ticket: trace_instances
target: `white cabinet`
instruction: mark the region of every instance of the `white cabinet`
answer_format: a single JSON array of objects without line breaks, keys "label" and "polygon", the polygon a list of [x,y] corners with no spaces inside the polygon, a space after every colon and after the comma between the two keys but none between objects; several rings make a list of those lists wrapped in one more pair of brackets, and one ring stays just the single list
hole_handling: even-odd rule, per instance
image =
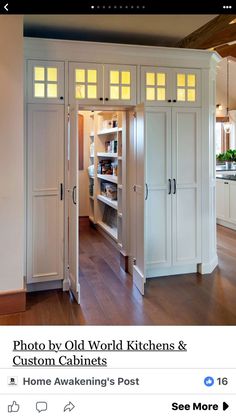
[{"label": "white cabinet", "polygon": [[217,223],[225,226],[231,228],[236,229],[236,182],[222,179],[216,179],[216,211]]},{"label": "white cabinet", "polygon": [[64,104],[64,62],[50,61],[29,60],[27,67],[27,72],[28,84],[27,83],[28,92],[27,90],[28,103],[39,103]]},{"label": "white cabinet", "polygon": [[171,68],[163,67],[155,67],[141,66],[141,102],[149,106],[178,106],[197,107],[201,105],[201,74],[200,70],[194,69]]},{"label": "white cabinet", "polygon": [[59,105],[37,104],[30,104],[28,107],[28,125],[27,146],[28,150],[27,163],[27,264],[27,284],[32,283],[59,280],[63,279],[64,273],[64,231],[63,227],[64,209],[64,193],[63,189],[64,177],[64,111],[63,107]]},{"label": "white cabinet", "polygon": [[77,63],[71,62],[69,65],[69,99],[71,104],[76,100],[84,104],[95,104],[118,105],[136,105],[136,66],[124,65],[84,63]]},{"label": "white cabinet", "polygon": [[145,115],[146,133],[146,179],[148,190],[148,198],[146,202],[146,240],[147,246],[146,257],[147,277],[151,277],[184,272],[187,267],[188,272],[196,270],[196,264],[200,262],[201,238],[200,226],[201,222],[200,146],[200,109],[168,108],[148,108]]}]

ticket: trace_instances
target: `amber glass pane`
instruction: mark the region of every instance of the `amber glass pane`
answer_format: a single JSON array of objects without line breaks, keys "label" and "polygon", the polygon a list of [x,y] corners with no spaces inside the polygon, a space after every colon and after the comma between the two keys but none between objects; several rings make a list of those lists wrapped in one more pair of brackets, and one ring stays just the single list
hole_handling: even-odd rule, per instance
[{"label": "amber glass pane", "polygon": [[34,67],[34,80],[37,81],[44,81],[45,79],[45,68],[43,67]]},{"label": "amber glass pane", "polygon": [[130,84],[130,72],[128,71],[122,71],[121,74],[121,84],[131,85]]},{"label": "amber glass pane", "polygon": [[177,86],[182,87],[180,86],[185,86],[186,82],[186,79],[185,74],[177,74]]},{"label": "amber glass pane", "polygon": [[45,84],[43,83],[35,83],[34,86],[34,97],[39,98],[44,98],[45,96]]},{"label": "amber glass pane", "polygon": [[166,82],[166,77],[165,73],[157,73],[157,85],[160,86],[165,86]]},{"label": "amber glass pane", "polygon": [[187,83],[188,87],[195,87],[196,85],[196,78],[195,74],[188,74],[187,77]]},{"label": "amber glass pane", "polygon": [[97,83],[97,70],[87,70],[87,79],[88,83]]},{"label": "amber glass pane", "polygon": [[110,83],[113,84],[119,84],[119,71],[110,71]]},{"label": "amber glass pane", "polygon": [[79,83],[84,83],[85,81],[85,70],[83,69],[76,69],[75,72],[75,81]]},{"label": "amber glass pane", "polygon": [[185,89],[177,89],[177,100],[180,101],[184,101],[186,100],[185,95]]},{"label": "amber glass pane", "polygon": [[119,99],[119,86],[110,86],[110,99]]},{"label": "amber glass pane", "polygon": [[121,99],[124,100],[130,100],[130,87],[128,86],[122,86],[121,91]]},{"label": "amber glass pane", "polygon": [[165,92],[165,88],[157,88],[157,100],[161,101],[165,100],[166,97]]},{"label": "amber glass pane", "polygon": [[92,99],[96,99],[97,97],[97,86],[95,85],[87,85],[87,97]]},{"label": "amber glass pane", "polygon": [[146,85],[154,86],[155,84],[155,73],[148,73],[150,72],[146,73]]},{"label": "amber glass pane", "polygon": [[195,102],[196,98],[196,94],[195,89],[187,89],[187,100],[191,102]]},{"label": "amber glass pane", "polygon": [[146,100],[155,100],[155,88],[150,87],[152,88],[147,87],[146,90]]},{"label": "amber glass pane", "polygon": [[76,99],[85,99],[85,85],[81,85],[77,84],[76,87],[76,93],[75,95]]},{"label": "amber glass pane", "polygon": [[50,98],[57,98],[58,93],[57,92],[57,85],[55,82],[54,84],[48,83],[47,86],[47,97]]},{"label": "amber glass pane", "polygon": [[57,68],[47,68],[47,79],[48,81],[52,81],[56,82],[57,80]]}]

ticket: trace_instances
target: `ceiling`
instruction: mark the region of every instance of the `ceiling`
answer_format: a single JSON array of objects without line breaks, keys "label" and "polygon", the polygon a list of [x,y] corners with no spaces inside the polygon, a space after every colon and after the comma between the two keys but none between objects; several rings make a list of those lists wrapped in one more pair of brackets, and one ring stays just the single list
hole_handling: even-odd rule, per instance
[{"label": "ceiling", "polygon": [[166,46],[174,46],[189,35],[219,15],[205,15],[200,15],[24,15],[24,32],[25,36],[65,39],[83,40],[101,42],[110,42],[149,45]]}]

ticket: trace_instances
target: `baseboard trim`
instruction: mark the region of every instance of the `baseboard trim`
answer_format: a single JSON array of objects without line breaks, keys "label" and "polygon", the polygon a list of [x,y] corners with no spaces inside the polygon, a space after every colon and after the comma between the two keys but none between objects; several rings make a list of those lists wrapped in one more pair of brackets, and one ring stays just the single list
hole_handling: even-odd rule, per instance
[{"label": "baseboard trim", "polygon": [[19,289],[21,290],[1,291],[0,294],[0,313],[1,315],[6,314],[11,314],[25,311],[26,309],[26,290],[24,289]]},{"label": "baseboard trim", "polygon": [[191,264],[189,265],[177,266],[166,268],[158,268],[147,265],[147,278],[153,278],[165,276],[179,275],[181,274],[196,273],[197,271],[197,264]]},{"label": "baseboard trim", "polygon": [[217,218],[216,223],[217,221],[217,224],[225,227],[231,229],[236,230],[236,224],[226,221],[222,220]]},{"label": "baseboard trim", "polygon": [[215,256],[211,261],[206,263],[202,263],[198,265],[198,272],[202,274],[202,275],[207,274],[208,274],[212,273],[215,268],[217,267],[218,263],[218,257],[216,254]]},{"label": "baseboard trim", "polygon": [[52,281],[43,282],[35,283],[31,283],[27,285],[27,292],[35,292],[40,291],[53,290],[62,289],[63,287],[63,280],[56,280]]}]

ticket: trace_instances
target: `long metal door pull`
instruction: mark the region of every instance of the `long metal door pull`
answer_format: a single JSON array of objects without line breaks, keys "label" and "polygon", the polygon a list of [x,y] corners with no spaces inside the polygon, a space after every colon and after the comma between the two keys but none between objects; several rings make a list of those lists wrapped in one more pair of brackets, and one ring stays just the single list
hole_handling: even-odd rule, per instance
[{"label": "long metal door pull", "polygon": [[72,200],[75,205],[76,205],[75,194],[76,190],[76,186],[73,187],[72,196]]},{"label": "long metal door pull", "polygon": [[173,195],[174,194],[176,194],[176,179],[173,179],[174,187]]}]

